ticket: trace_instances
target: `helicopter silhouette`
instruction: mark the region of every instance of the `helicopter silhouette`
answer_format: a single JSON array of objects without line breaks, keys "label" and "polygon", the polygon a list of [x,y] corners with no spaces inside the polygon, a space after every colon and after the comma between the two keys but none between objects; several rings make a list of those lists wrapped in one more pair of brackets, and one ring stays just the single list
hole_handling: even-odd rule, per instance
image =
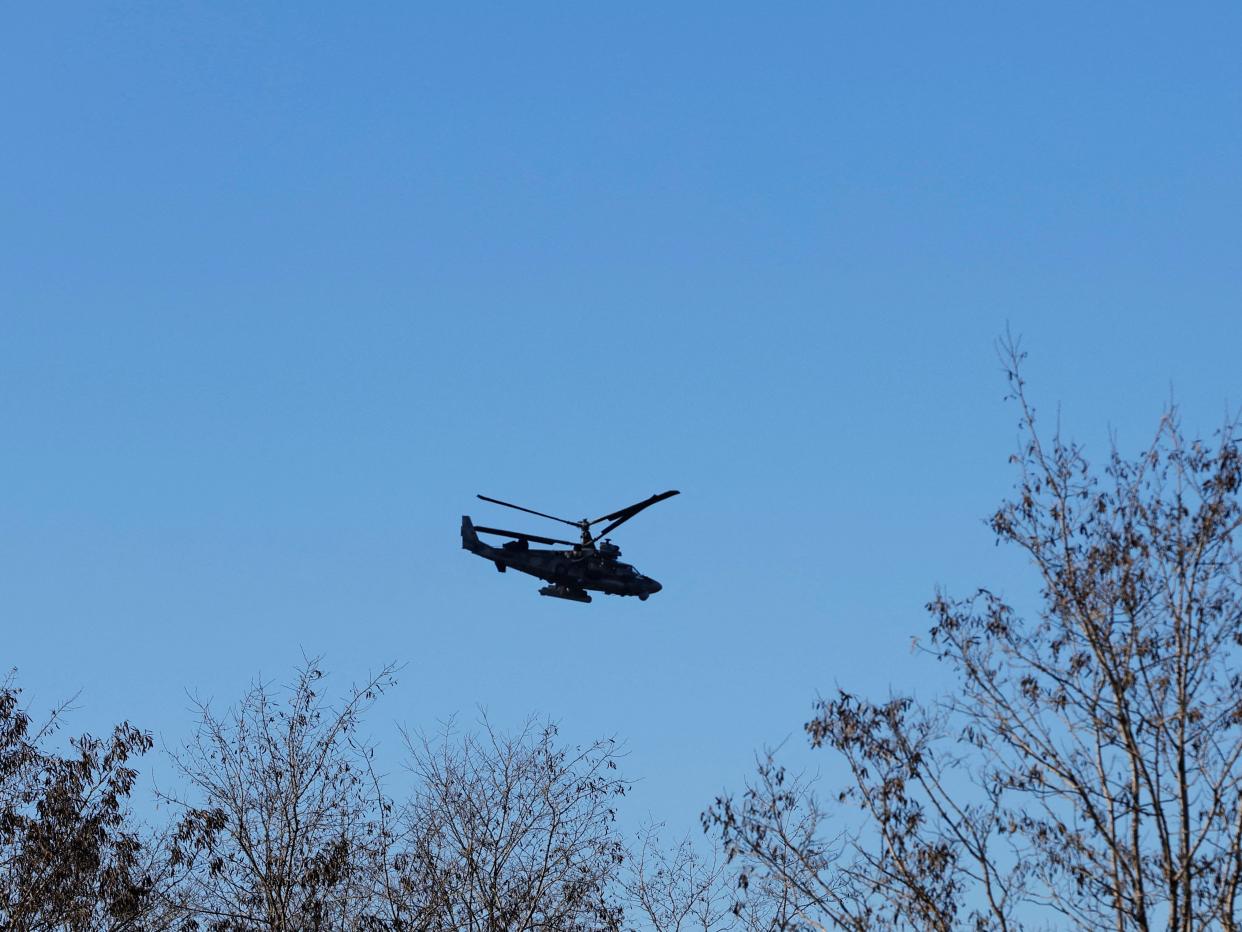
[{"label": "helicopter silhouette", "polygon": [[[659,582],[638,572],[632,565],[620,561],[621,549],[605,537],[613,530],[653,504],[679,494],[678,490],[670,490],[593,520],[571,521],[479,494],[479,499],[570,525],[580,530],[580,541],[576,543],[532,534],[474,525],[469,516],[462,516],[461,532],[463,549],[493,562],[499,572],[505,572],[508,568],[537,577],[551,584],[539,590],[540,595],[587,603],[592,601],[587,589],[611,595],[636,596],[643,601],[663,588]],[[478,533],[514,538],[498,547],[481,542]],[[531,549],[532,543],[569,546],[570,550]],[[592,535],[592,526],[605,521],[612,521],[601,532]]]}]

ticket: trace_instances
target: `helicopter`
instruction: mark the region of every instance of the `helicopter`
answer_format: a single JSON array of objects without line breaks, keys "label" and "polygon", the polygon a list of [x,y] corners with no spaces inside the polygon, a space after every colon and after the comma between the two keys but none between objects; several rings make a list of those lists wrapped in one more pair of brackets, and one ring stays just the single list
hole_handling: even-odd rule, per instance
[{"label": "helicopter", "polygon": [[[632,565],[620,561],[621,549],[605,537],[614,529],[650,506],[678,494],[678,490],[669,490],[593,520],[571,521],[479,494],[479,499],[563,523],[578,528],[581,541],[575,542],[495,528],[475,526],[469,516],[462,516],[461,535],[463,549],[493,562],[499,573],[511,568],[551,583],[539,590],[540,595],[585,603],[593,601],[587,590],[622,596],[636,596],[643,601],[663,588],[659,582],[638,572]],[[479,533],[514,538],[498,547],[492,546],[479,540]],[[532,543],[569,546],[570,550],[531,549]],[[596,535],[592,533],[592,526],[607,521],[612,522]]]}]

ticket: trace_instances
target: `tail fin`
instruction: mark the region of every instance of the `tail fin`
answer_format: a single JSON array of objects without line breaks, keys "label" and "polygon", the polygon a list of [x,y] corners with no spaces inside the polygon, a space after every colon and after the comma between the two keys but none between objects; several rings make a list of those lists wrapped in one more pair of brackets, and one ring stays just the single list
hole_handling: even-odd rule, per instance
[{"label": "tail fin", "polygon": [[463,516],[461,526],[462,548],[472,551],[476,551],[480,546],[480,541],[469,516]]}]

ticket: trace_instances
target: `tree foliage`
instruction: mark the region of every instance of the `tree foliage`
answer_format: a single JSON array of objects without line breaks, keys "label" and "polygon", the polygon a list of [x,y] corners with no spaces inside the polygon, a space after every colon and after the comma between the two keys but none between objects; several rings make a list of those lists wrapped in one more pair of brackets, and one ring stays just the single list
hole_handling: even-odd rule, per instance
[{"label": "tree foliage", "polygon": [[1129,459],[1114,449],[1102,470],[1091,467],[1078,444],[1041,436],[1020,372],[1021,352],[1009,342],[1004,357],[1025,440],[1013,460],[1020,471],[1015,493],[990,519],[999,541],[1022,548],[1039,578],[1038,608],[1026,613],[986,588],[963,600],[939,592],[930,604],[932,653],[955,674],[957,690],[927,707],[899,695],[877,703],[842,692],[820,703],[806,730],[812,746],[834,750],[850,774],[846,785],[826,804],[815,781],[788,775],[769,754],[744,794],[719,800],[705,818],[753,875],[777,882],[804,898],[796,925],[856,929],[1015,929],[1065,923],[1079,928],[1236,930],[1242,866],[1242,681],[1238,663],[1242,634],[1242,567],[1236,547],[1242,474],[1236,422],[1229,421],[1210,442],[1187,439],[1173,410],[1164,415],[1150,448]]},{"label": "tree foliage", "polygon": [[153,883],[142,839],[130,819],[127,804],[137,773],[130,761],[151,749],[151,738],[128,723],[118,725],[107,740],[85,735],[70,739],[68,755],[49,747],[62,722],[64,706],[37,725],[20,703],[20,692],[11,674],[0,682],[0,928],[20,932],[57,929],[90,930],[139,928]]}]

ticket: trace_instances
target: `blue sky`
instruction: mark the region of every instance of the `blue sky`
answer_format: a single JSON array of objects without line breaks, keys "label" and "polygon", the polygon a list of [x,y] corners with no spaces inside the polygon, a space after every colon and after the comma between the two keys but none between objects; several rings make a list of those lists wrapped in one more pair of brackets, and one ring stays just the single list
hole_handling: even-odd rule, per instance
[{"label": "blue sky", "polygon": [[[0,667],[15,666],[36,705],[82,691],[75,725],[96,730],[127,717],[175,745],[188,731],[187,688],[228,702],[257,674],[280,679],[306,650],[348,680],[391,659],[406,663],[399,688],[371,716],[378,738],[484,706],[503,724],[537,712],[560,719],[569,737],[622,736],[638,786],[629,811],[688,827],[718,789],[739,784],[757,747],[797,731],[818,691],[937,690],[943,681],[909,646],[934,588],[1025,587],[1021,560],[995,549],[982,521],[1008,488],[1016,426],[992,343],[1008,326],[1025,337],[1032,391],[1042,410],[1102,454],[1111,427],[1125,449],[1143,444],[1172,393],[1192,430],[1210,431],[1239,392],[1242,266],[1242,14],[1236,5],[888,4],[474,5],[139,2],[11,6],[0,29],[0,170]],[[459,518],[549,534],[558,527],[477,502],[476,491],[572,517],[600,514],[670,487],[683,491],[617,532],[627,558],[666,587],[648,603],[599,597],[590,607],[538,597],[536,581],[496,571],[459,549]]]}]

